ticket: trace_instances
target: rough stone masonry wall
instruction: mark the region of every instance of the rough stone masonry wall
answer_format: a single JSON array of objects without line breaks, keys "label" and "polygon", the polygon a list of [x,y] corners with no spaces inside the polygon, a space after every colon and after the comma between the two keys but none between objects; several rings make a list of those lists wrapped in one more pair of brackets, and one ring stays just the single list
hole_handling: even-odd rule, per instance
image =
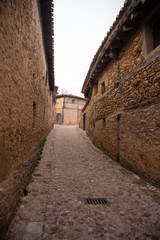
[{"label": "rough stone masonry wall", "polygon": [[[117,60],[113,60],[101,74],[98,80],[98,86],[99,90],[96,95],[93,87],[91,100],[83,113],[86,113],[86,119],[87,133],[95,144],[97,146],[102,149],[111,157],[127,167],[149,179],[155,183],[159,184],[160,180],[160,95],[160,52],[158,52],[152,57],[145,60],[142,51],[142,29],[137,31],[137,32],[124,47],[121,51]],[[106,89],[105,93],[101,96],[100,87],[102,81],[105,81]]]},{"label": "rough stone masonry wall", "polygon": [[46,73],[47,69],[43,45],[41,25],[39,14],[38,2],[35,0],[31,1],[19,0],[12,1],[10,0],[0,1],[0,32],[1,36],[0,51],[1,60],[0,71],[0,122],[0,198],[0,233],[4,232],[22,193],[22,189],[25,188],[30,176],[30,172],[33,170],[37,160],[37,152],[44,139],[53,126],[52,94],[49,90],[48,83],[46,86]]}]

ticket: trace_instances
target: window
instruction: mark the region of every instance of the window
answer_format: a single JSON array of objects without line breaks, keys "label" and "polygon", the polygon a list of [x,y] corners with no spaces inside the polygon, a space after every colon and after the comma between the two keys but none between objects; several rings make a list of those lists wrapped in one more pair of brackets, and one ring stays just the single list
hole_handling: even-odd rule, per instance
[{"label": "window", "polygon": [[48,74],[46,70],[45,82],[45,86],[47,86],[47,84]]},{"label": "window", "polygon": [[103,128],[107,127],[106,126],[106,118],[104,116],[103,121]]},{"label": "window", "polygon": [[98,91],[98,85],[97,83],[94,87],[94,95],[97,95]]},{"label": "window", "polygon": [[159,44],[160,46],[160,20],[158,20],[153,26],[152,28],[153,32],[153,49],[157,47]]},{"label": "window", "polygon": [[75,102],[75,100],[73,98],[72,101],[73,105]]},{"label": "window", "polygon": [[[142,49],[144,56],[145,57],[149,57],[157,51],[157,48],[160,48],[160,20],[153,16],[152,19],[148,20],[147,23],[144,24],[143,31],[143,40]],[[157,20],[152,21],[150,20],[155,19]]]},{"label": "window", "polygon": [[33,115],[32,128],[35,129],[36,113],[36,103],[37,102],[33,101]]},{"label": "window", "polygon": [[101,93],[103,94],[105,91],[105,81],[103,81],[101,85]]}]

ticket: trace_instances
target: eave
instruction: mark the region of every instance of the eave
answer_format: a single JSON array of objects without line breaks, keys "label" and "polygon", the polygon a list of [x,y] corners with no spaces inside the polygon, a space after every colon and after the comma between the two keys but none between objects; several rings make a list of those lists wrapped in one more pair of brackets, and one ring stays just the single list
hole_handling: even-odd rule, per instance
[{"label": "eave", "polygon": [[61,95],[57,95],[56,98],[56,99],[61,98],[67,97],[70,98],[74,98],[83,100],[87,100],[86,99],[75,95],[69,94],[59,94]]},{"label": "eave", "polygon": [[54,7],[53,0],[40,0],[40,10],[42,21],[42,26],[44,45],[47,65],[48,71],[49,85],[50,91],[54,91],[54,82],[55,84],[54,75]]},{"label": "eave", "polygon": [[153,1],[149,0],[126,0],[123,7],[120,11],[119,14],[116,19],[100,46],[92,61],[86,77],[82,88],[82,92],[85,96],[89,98],[91,89],[92,89],[94,84],[96,84],[99,75],[110,62],[112,59],[116,59],[119,53],[122,48],[126,43],[128,40],[137,29],[138,27],[142,22],[147,12],[153,4]]}]

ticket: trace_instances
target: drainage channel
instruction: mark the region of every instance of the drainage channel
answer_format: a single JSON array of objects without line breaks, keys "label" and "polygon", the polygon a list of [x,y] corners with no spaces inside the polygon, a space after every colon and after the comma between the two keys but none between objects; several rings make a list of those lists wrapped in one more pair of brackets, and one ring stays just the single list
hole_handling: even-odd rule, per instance
[{"label": "drainage channel", "polygon": [[85,198],[84,201],[85,199],[85,203],[91,205],[91,204],[94,205],[108,205],[109,203],[109,201],[105,198]]}]

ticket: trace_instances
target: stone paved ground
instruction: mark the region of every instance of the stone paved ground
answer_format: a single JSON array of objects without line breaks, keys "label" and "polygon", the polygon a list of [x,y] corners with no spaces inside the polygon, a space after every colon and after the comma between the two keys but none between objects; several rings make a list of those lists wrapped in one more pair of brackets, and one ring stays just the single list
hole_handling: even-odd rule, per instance
[{"label": "stone paved ground", "polygon": [[[73,127],[57,126],[49,135],[43,151],[42,158],[33,175],[33,180],[28,187],[29,194],[21,200],[22,202],[14,219],[10,226],[8,233],[7,240],[44,240],[73,239],[91,240],[104,239],[109,240],[120,239],[137,240],[145,239],[149,240],[154,239],[160,239],[160,191],[154,187],[146,183],[134,174],[129,172],[120,166],[95,147],[91,143],[85,133],[80,129]],[[86,205],[83,198],[107,198],[110,205]]]}]

